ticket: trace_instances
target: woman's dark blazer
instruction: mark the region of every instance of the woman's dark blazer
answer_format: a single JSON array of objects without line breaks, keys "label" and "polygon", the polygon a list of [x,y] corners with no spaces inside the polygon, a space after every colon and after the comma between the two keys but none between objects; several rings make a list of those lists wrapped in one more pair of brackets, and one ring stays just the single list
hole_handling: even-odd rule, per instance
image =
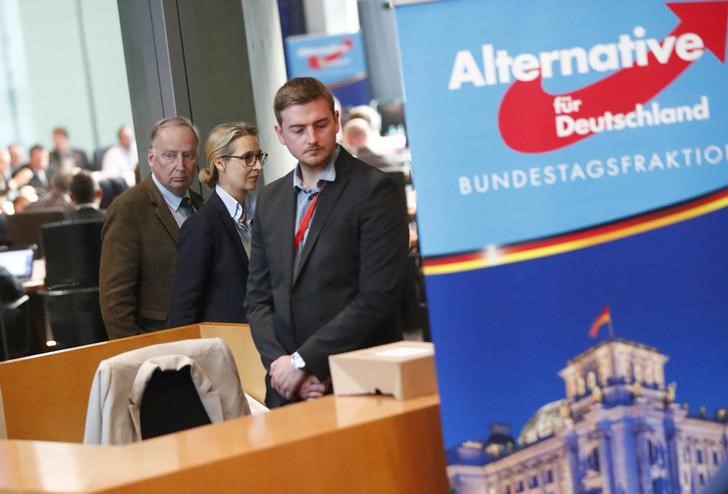
[{"label": "woman's dark blazer", "polygon": [[177,267],[173,286],[169,317],[169,326],[173,327],[201,322],[247,322],[243,305],[246,293],[246,286],[248,274],[248,259],[234,222],[219,195],[215,191],[198,212],[183,223],[178,239]]}]

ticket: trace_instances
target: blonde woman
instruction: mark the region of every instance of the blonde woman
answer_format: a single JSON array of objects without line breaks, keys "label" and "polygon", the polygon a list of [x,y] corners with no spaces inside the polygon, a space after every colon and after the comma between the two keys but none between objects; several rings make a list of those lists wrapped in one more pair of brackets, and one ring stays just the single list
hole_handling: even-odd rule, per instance
[{"label": "blonde woman", "polygon": [[255,188],[268,155],[260,150],[257,127],[243,122],[222,123],[213,128],[205,144],[207,167],[198,174],[201,181],[213,189],[213,194],[197,213],[183,223],[178,240],[178,260],[170,312],[170,323],[172,327],[200,322],[246,322],[243,302],[245,297],[250,249],[250,233],[254,211],[254,200],[250,194]]}]

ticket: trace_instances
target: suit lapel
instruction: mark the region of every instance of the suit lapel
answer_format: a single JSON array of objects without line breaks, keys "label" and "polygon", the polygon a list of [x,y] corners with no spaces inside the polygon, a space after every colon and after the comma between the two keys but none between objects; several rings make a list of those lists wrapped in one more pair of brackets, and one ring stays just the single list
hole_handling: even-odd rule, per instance
[{"label": "suit lapel", "polygon": [[280,259],[289,289],[293,286],[293,262],[294,258],[293,249],[296,209],[296,193],[292,184],[293,180],[292,175],[287,175],[291,180],[284,180],[281,186],[284,187],[284,192],[281,196],[281,201],[273,214],[276,215],[280,214],[282,221],[280,222],[279,239]]},{"label": "suit lapel", "polygon": [[179,228],[167,204],[150,175],[144,182],[145,187],[152,203],[155,207],[155,214],[175,243],[176,245]]},{"label": "suit lapel", "polygon": [[[301,257],[298,263],[296,272],[293,275],[293,279],[292,283],[295,284],[309,257],[331,212],[334,208],[349,180],[349,169],[346,162],[347,157],[344,150],[342,149],[336,162],[336,180],[333,182],[326,182],[317,205],[308,234],[301,253]],[[294,206],[294,216],[295,214],[295,204]],[[291,238],[291,246],[293,241]]]},{"label": "suit lapel", "polygon": [[233,220],[221,198],[214,192],[209,200],[219,215],[225,230],[241,253],[241,257],[247,264],[248,259],[241,239]]}]

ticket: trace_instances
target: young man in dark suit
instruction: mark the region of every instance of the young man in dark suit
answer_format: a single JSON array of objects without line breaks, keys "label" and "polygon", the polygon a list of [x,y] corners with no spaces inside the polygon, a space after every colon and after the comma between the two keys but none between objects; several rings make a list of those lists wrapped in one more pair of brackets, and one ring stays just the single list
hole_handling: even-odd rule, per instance
[{"label": "young man in dark suit", "polygon": [[329,355],[394,341],[401,339],[396,313],[406,272],[408,249],[408,231],[403,191],[387,176],[353,157],[336,143],[339,120],[330,91],[315,78],[295,78],[280,87],[274,101],[277,137],[299,161],[293,171],[265,188],[259,196],[254,223],[246,303],[247,313],[256,345],[268,370],[266,404],[276,407],[300,399],[317,397],[331,391],[328,361]]},{"label": "young man in dark suit", "polygon": [[157,122],[152,131],[148,160],[152,173],[145,180],[126,191],[113,201],[107,212],[102,232],[102,248],[100,268],[100,302],[105,325],[110,338],[119,338],[166,327],[175,268],[179,227],[203,202],[201,196],[189,190],[197,168],[198,131],[189,120],[183,117],[169,117]]}]

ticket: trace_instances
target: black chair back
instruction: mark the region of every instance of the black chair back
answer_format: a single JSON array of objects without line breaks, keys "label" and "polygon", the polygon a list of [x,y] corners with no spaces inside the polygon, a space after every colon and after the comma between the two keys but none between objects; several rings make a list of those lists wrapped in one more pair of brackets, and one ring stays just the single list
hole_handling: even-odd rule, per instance
[{"label": "black chair back", "polygon": [[44,225],[41,230],[46,253],[46,274],[45,283],[48,291],[40,292],[44,300],[47,321],[56,344],[56,348],[67,348],[104,341],[108,339],[101,313],[98,287],[101,244],[101,230],[104,220],[98,219],[78,221],[65,221]]},{"label": "black chair back", "polygon": [[72,288],[98,287],[101,246],[101,231],[103,224],[103,219],[90,219],[92,220],[66,221],[42,225],[42,241],[46,255],[46,272],[45,285],[50,290]]},{"label": "black chair back", "polygon": [[46,224],[66,220],[66,209],[50,209],[41,209],[7,216],[7,226],[13,246],[18,247],[27,247],[33,245],[37,245],[36,258],[41,258],[45,256],[41,238],[41,227]]},{"label": "black chair back", "polygon": [[99,300],[99,291],[97,287],[64,290],[55,290],[40,292],[44,300],[47,321],[58,349],[79,346],[109,340],[102,317]]},{"label": "black chair back", "polygon": [[99,181],[99,185],[102,191],[102,197],[100,207],[102,209],[107,209],[113,200],[119,195],[129,188],[125,179],[120,177],[103,179]]},{"label": "black chair back", "polygon": [[30,354],[31,350],[31,331],[29,323],[29,316],[28,305],[29,298],[13,275],[4,267],[0,265],[0,361]]},{"label": "black chair back", "polygon": [[89,170],[94,171],[99,171],[102,169],[103,159],[106,153],[112,146],[104,146],[98,148],[94,150],[93,157],[93,161],[89,165]]}]

